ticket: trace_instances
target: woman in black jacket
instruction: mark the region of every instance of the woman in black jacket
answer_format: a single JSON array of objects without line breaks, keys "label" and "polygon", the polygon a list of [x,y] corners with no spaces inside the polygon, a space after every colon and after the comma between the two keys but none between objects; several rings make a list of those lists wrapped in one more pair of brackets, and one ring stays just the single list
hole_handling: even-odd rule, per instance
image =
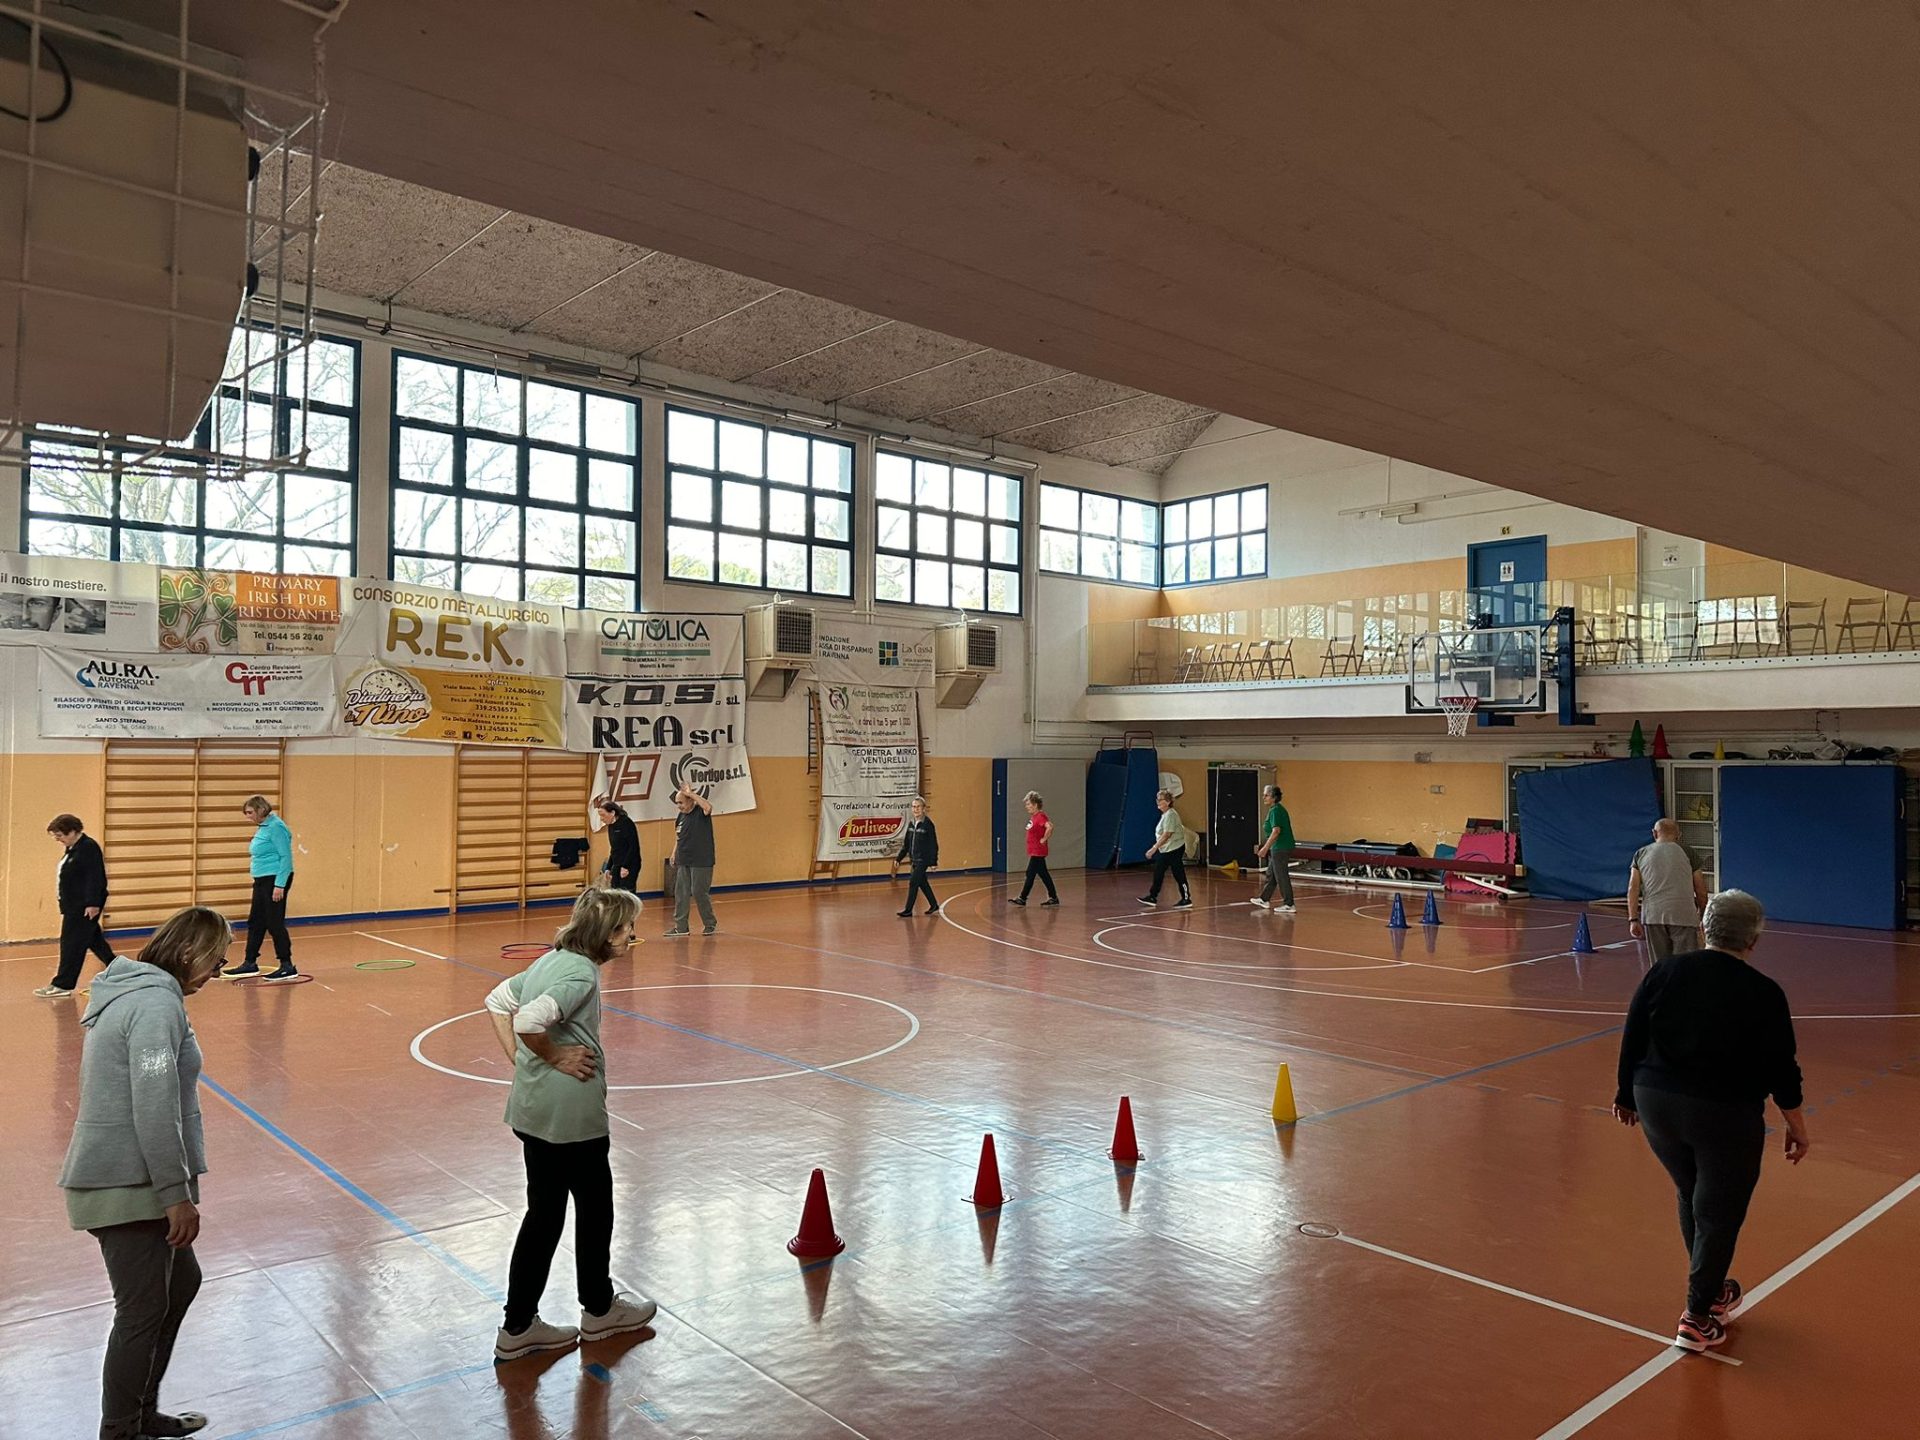
[{"label": "woman in black jacket", "polygon": [[894,873],[903,859],[909,862],[911,869],[909,890],[905,906],[898,914],[902,917],[912,917],[916,894],[925,893],[928,915],[939,914],[939,905],[927,880],[927,871],[938,864],[938,842],[936,828],[927,813],[927,805],[923,798],[916,796],[911,803],[911,817],[903,831],[901,846],[894,862]]},{"label": "woman in black jacket", "polygon": [[601,797],[595,803],[609,836],[609,857],[601,869],[610,887],[637,894],[642,858],[636,825],[624,809],[608,797]]},{"label": "woman in black jacket", "polygon": [[1789,1005],[1781,986],[1748,964],[1765,924],[1761,903],[1746,892],[1730,890],[1712,896],[1702,917],[1707,949],[1662,959],[1647,972],[1632,999],[1622,1036],[1613,1113],[1623,1125],[1639,1126],[1678,1190],[1680,1224],[1691,1262],[1686,1308],[1678,1324],[1675,1345],[1698,1352],[1724,1344],[1727,1324],[1743,1302],[1742,1286],[1727,1273],[1760,1171],[1765,1135],[1764,1101],[1771,1094],[1785,1122],[1784,1158],[1797,1165],[1812,1144],[1801,1112],[1803,1090]]},{"label": "woman in black jacket", "polygon": [[54,817],[47,829],[66,851],[57,874],[58,909],[62,919],[57,974],[50,983],[33,992],[43,998],[71,997],[75,992],[87,952],[91,952],[105,966],[116,957],[105,938],[100,922],[107,899],[107,875],[101,847],[84,832],[83,822],[75,815],[63,813]]}]

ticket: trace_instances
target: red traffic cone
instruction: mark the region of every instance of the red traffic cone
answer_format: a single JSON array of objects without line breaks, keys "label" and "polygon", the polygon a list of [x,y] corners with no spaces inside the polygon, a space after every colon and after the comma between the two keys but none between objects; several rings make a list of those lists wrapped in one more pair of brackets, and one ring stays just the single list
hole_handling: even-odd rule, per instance
[{"label": "red traffic cone", "polygon": [[998,1208],[1005,1204],[1005,1196],[1000,1182],[993,1136],[990,1132],[984,1136],[974,1190],[968,1198],[977,1208]]},{"label": "red traffic cone", "polygon": [[1144,1159],[1139,1150],[1135,1134],[1129,1097],[1122,1096],[1120,1101],[1110,1156],[1116,1162],[1129,1165],[1137,1164]]},{"label": "red traffic cone", "polygon": [[817,1167],[812,1173],[798,1234],[786,1244],[789,1252],[801,1258],[823,1258],[839,1254],[845,1247],[845,1241],[835,1233],[823,1171]]}]

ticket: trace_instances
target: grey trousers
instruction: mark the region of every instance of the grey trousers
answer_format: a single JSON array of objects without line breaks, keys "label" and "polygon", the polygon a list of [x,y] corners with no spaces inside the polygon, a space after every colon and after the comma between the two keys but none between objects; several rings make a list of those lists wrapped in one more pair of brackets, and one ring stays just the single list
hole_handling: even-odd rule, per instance
[{"label": "grey trousers", "polygon": [[1259,897],[1262,901],[1270,900],[1277,886],[1284,905],[1291,906],[1295,904],[1295,898],[1288,871],[1288,858],[1276,849],[1269,852],[1266,862],[1266,875]]},{"label": "grey trousers", "polygon": [[1644,923],[1644,928],[1649,947],[1655,960],[1665,959],[1677,953],[1685,954],[1701,948],[1700,932],[1698,926],[1652,924]]},{"label": "grey trousers", "polygon": [[710,887],[713,867],[681,866],[677,864],[674,868],[675,886],[675,903],[673,929],[683,932],[689,928],[690,902],[697,902],[706,930],[715,929],[716,921],[710,897]]},{"label": "grey trousers", "polygon": [[1762,1164],[1765,1126],[1762,1104],[1713,1100],[1635,1086],[1633,1098],[1649,1145],[1676,1185],[1680,1228],[1690,1261],[1687,1309],[1703,1318],[1720,1296]]},{"label": "grey trousers", "polygon": [[103,1366],[101,1440],[138,1440],[158,1410],[158,1394],[182,1322],[201,1285],[201,1271],[191,1246],[173,1249],[166,1244],[167,1221],[155,1219],[92,1230],[101,1248],[114,1296],[115,1312]]}]

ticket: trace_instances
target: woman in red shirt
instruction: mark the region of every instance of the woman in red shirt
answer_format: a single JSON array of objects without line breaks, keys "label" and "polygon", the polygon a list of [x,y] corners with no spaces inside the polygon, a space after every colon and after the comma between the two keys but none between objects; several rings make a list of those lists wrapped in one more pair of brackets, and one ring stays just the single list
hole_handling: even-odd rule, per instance
[{"label": "woman in red shirt", "polygon": [[1060,903],[1047,863],[1053,824],[1044,811],[1042,797],[1036,792],[1030,791],[1022,798],[1030,817],[1026,832],[1027,851],[1029,859],[1023,888],[1019,896],[1009,903],[1025,907],[1036,878],[1043,883],[1048,895],[1045,906],[1056,906]]}]

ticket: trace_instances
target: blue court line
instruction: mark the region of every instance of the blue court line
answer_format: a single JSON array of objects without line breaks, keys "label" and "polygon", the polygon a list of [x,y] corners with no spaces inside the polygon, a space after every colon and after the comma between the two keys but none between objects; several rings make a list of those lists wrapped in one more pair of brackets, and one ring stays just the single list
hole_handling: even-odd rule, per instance
[{"label": "blue court line", "polygon": [[278,1126],[212,1079],[203,1075],[202,1083],[249,1120],[347,1194],[384,1220],[402,1235],[418,1244],[485,1297],[497,1303],[504,1303],[505,1296],[492,1282],[429,1237],[427,1233],[408,1221]]},{"label": "blue court line", "polygon": [[228,1436],[223,1440],[248,1440],[279,1432],[455,1381],[494,1369],[490,1361],[438,1374],[386,1390],[377,1390],[363,1396],[340,1402]]},{"label": "blue court line", "polygon": [[1434,1080],[1429,1072],[1382,1062],[1375,1062],[1267,1036],[1247,1035],[1202,1024],[1061,995],[1055,995],[1029,988],[838,951],[731,930],[729,936],[845,960],[881,966],[914,975],[931,976],[958,983],[1101,1012],[1143,1022],[1234,1041],[1318,1056],[1354,1066]]},{"label": "blue court line", "polygon": [[1618,1033],[1625,1027],[1622,1023],[1534,1050],[1477,1066],[1355,1102],[1302,1116],[1296,1123],[1302,1125],[1324,1121],[1341,1115],[1552,1053],[1584,1044],[1601,1037]]}]

